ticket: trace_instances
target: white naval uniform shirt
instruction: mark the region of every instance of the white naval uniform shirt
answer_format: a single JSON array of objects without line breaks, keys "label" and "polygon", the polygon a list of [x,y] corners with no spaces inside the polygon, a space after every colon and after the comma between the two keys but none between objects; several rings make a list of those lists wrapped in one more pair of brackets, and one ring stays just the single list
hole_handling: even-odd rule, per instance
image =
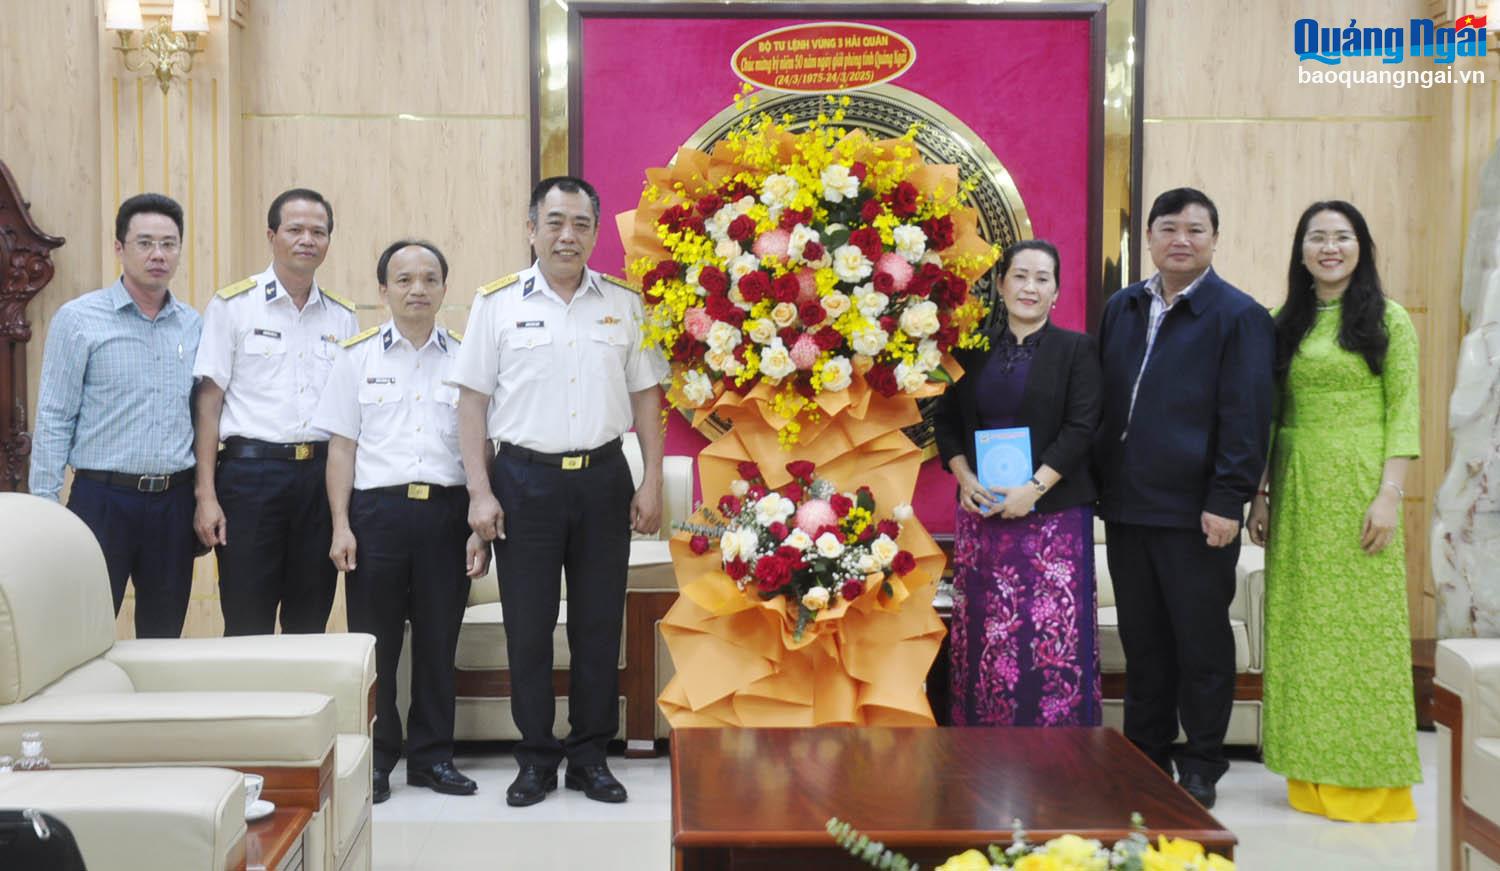
[{"label": "white naval uniform shirt", "polygon": [[493,396],[488,417],[488,435],[492,439],[538,451],[556,453],[594,449],[622,435],[634,424],[629,394],[658,385],[669,370],[660,352],[641,348],[643,309],[639,295],[589,269],[570,303],[563,303],[534,264],[511,280],[503,279],[480,290],[474,299],[463,345],[447,382]]},{"label": "white naval uniform shirt", "polygon": [[203,335],[193,369],[194,378],[210,378],[226,393],[219,427],[221,439],[237,436],[276,443],[294,443],[326,440],[327,433],[313,426],[311,421],[338,350],[338,343],[359,330],[352,304],[323,291],[315,283],[306,303],[300,312],[279,282],[272,268],[252,278],[254,285],[232,285],[216,294],[205,309]]},{"label": "white naval uniform shirt", "polygon": [[314,426],[357,442],[353,487],[360,490],[413,483],[426,483],[447,486],[463,485],[466,481],[459,453],[457,414],[458,388],[443,383],[460,346],[457,337],[441,328],[435,328],[421,348],[415,348],[395,327],[393,320],[347,343],[336,361],[313,419]]}]

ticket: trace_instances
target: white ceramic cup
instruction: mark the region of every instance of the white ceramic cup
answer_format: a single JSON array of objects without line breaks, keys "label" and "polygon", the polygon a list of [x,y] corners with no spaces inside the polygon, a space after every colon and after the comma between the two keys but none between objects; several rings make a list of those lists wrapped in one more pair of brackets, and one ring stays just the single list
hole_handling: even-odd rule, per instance
[{"label": "white ceramic cup", "polygon": [[253,806],[260,797],[264,782],[263,776],[255,774],[244,774],[245,806],[247,815]]}]

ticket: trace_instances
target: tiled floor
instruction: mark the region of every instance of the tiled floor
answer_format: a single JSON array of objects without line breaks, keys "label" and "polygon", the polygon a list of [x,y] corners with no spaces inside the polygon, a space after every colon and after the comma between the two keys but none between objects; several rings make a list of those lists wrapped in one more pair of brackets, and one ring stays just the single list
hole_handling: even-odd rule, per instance
[{"label": "tiled floor", "polygon": [[[551,871],[555,869],[603,869],[607,871],[663,870],[669,868],[669,770],[667,760],[611,760],[611,767],[632,792],[629,803],[609,806],[587,800],[581,793],[561,789],[538,806],[516,810],[504,805],[503,795],[516,770],[509,755],[462,756],[456,763],[480,783],[480,793],[472,797],[448,797],[405,785],[402,770],[394,772],[392,799],[374,809],[374,866],[377,871]],[[1414,790],[1420,820],[1409,824],[1359,825],[1335,823],[1293,811],[1286,805],[1284,781],[1255,762],[1235,761],[1221,783],[1215,815],[1239,837],[1238,866],[1249,871],[1276,869],[1424,871],[1435,867],[1436,738],[1423,732],[1418,736],[1426,781]]]}]

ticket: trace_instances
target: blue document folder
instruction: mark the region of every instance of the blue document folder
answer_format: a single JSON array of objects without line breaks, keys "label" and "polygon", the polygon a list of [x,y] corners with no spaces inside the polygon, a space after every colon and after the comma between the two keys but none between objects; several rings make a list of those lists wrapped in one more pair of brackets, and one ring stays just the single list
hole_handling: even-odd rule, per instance
[{"label": "blue document folder", "polygon": [[999,487],[1014,487],[1025,483],[1032,477],[1034,470],[1031,454],[1029,427],[1014,427],[998,429],[978,430],[975,434],[976,459],[977,465],[976,473],[981,485],[987,489]]}]

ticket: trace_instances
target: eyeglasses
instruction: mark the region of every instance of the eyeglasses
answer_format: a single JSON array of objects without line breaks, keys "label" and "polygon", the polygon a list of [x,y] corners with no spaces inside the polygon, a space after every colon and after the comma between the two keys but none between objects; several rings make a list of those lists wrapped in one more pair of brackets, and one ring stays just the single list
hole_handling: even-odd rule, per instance
[{"label": "eyeglasses", "polygon": [[157,240],[138,238],[129,243],[138,254],[149,255],[153,249],[159,250],[164,254],[169,256],[178,253],[181,247],[180,241],[175,239],[167,239]]}]

